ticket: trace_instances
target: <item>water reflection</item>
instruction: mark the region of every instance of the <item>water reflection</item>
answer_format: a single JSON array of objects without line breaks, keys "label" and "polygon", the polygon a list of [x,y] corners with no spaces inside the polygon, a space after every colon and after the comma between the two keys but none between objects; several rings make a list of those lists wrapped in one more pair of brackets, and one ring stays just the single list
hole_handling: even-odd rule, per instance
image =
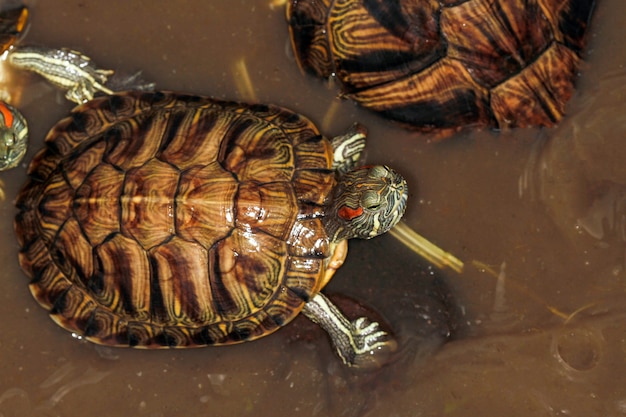
[{"label": "water reflection", "polygon": [[589,245],[604,248],[623,248],[626,243],[626,170],[624,164],[626,149],[623,143],[626,133],[626,73],[606,77],[597,87],[596,94],[587,99],[572,118],[568,119],[546,140],[537,143],[521,181],[521,193],[540,201],[547,207],[555,222],[570,239],[583,248]]}]

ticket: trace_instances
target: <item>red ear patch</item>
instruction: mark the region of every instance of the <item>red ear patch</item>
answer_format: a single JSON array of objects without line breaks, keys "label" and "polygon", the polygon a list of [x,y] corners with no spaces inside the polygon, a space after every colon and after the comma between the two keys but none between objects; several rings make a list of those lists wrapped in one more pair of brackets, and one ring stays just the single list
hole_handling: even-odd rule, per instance
[{"label": "red ear patch", "polygon": [[11,128],[13,124],[14,118],[13,120],[13,115],[11,111],[5,104],[0,102],[0,114],[1,112],[3,119],[4,117],[4,123],[6,127]]},{"label": "red ear patch", "polygon": [[344,205],[338,211],[338,216],[343,219],[347,221],[351,220],[363,214],[363,208],[361,207],[354,209]]}]

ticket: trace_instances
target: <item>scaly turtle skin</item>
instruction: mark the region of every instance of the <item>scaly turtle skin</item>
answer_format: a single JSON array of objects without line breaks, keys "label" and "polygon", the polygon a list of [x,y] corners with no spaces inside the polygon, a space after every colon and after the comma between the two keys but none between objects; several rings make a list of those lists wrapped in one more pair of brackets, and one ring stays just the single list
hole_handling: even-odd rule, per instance
[{"label": "scaly turtle skin", "polygon": [[423,131],[452,130],[465,126],[503,128],[509,127],[552,126],[563,117],[566,103],[572,95],[586,29],[595,4],[595,0],[288,0],[287,17],[297,62],[304,70],[324,78],[337,76],[343,95],[389,118]]},{"label": "scaly turtle skin", "polygon": [[[0,171],[12,168],[17,166],[26,153],[28,142],[28,127],[25,119],[19,111],[12,106],[5,102],[0,100]],[[25,30],[28,19],[28,13],[24,7],[0,11],[0,54],[4,54],[17,40],[21,33]]]},{"label": "scaly turtle skin", "polygon": [[28,129],[26,120],[18,110],[6,103],[0,100],[0,171],[16,167],[26,154],[28,142]]},{"label": "scaly turtle skin", "polygon": [[342,360],[350,366],[368,366],[373,351],[393,349],[394,343],[378,326],[363,317],[351,322],[320,292],[345,258],[349,237],[369,238],[387,231],[403,216],[407,194],[405,181],[388,167],[376,166],[353,169],[364,146],[365,133],[358,127],[330,143],[306,117],[275,106],[241,104],[179,94],[130,92],[97,98],[73,110],[71,116],[58,123],[47,136],[47,146],[32,160],[28,180],[18,197],[15,227],[21,249],[19,262],[32,279],[30,287],[35,298],[61,326],[99,344],[153,348],[232,344],[262,337],[290,322],[300,311],[327,330]]}]

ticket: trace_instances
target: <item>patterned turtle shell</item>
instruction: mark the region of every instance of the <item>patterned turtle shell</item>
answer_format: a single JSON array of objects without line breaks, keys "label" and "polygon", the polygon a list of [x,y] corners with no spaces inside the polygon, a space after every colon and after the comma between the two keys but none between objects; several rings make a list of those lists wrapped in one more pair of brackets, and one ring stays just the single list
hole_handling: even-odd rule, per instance
[{"label": "patterned turtle shell", "polygon": [[295,318],[307,300],[321,289],[326,262],[331,250],[321,219],[329,193],[335,185],[331,145],[305,117],[278,107],[224,102],[202,97],[162,93],[128,93],[98,98],[77,108],[49,132],[44,149],[34,158],[29,170],[29,178],[17,200],[16,232],[21,246],[20,263],[32,279],[30,288],[35,298],[61,326],[99,344],[146,347],[183,347],[234,343],[267,335]]},{"label": "patterned turtle shell", "polygon": [[289,0],[287,14],[294,51],[300,67],[320,77],[337,76],[343,95],[389,118],[423,131],[450,130],[465,126],[502,128],[509,127],[552,126],[563,117],[566,103],[572,96],[586,29],[596,2],[591,0]]}]

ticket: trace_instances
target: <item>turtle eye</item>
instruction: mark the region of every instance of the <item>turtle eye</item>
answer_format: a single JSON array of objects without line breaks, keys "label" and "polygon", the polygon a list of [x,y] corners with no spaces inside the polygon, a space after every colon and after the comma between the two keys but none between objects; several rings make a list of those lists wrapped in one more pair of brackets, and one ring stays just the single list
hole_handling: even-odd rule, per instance
[{"label": "turtle eye", "polygon": [[372,211],[376,211],[380,209],[382,204],[380,196],[377,192],[373,191],[366,191],[362,197],[361,204],[364,209]]},{"label": "turtle eye", "polygon": [[389,169],[385,166],[381,165],[378,165],[370,167],[369,176],[372,178],[385,178],[389,176]]}]

